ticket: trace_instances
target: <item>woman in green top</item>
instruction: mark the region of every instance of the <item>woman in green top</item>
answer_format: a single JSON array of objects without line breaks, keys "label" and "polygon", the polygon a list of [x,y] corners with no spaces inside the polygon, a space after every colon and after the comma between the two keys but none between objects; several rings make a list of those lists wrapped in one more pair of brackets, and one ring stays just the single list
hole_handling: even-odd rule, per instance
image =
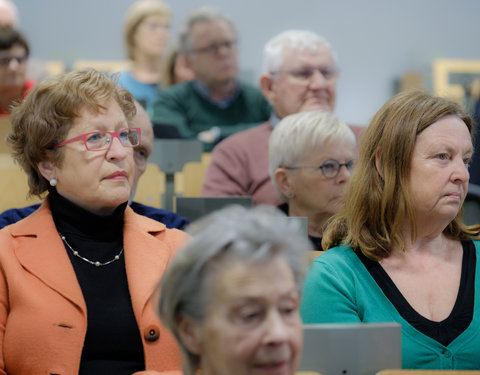
[{"label": "woman in green top", "polygon": [[333,218],[323,237],[323,249],[330,249],[314,262],[306,281],[301,313],[305,323],[324,322],[369,322],[396,321],[402,325],[403,368],[454,369],[480,369],[480,286],[477,274],[480,243],[475,240],[480,232],[480,226],[467,227],[462,221],[462,205],[467,193],[469,177],[468,166],[473,153],[472,141],[473,121],[456,103],[418,91],[399,94],[390,99],[374,117],[363,138],[358,163],[347,190],[344,208]]}]

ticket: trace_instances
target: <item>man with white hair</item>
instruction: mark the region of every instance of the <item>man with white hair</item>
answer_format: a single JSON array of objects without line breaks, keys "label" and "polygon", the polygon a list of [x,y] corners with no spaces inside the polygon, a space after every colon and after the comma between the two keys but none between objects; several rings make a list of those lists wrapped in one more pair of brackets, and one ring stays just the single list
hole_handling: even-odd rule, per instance
[{"label": "man with white hair", "polygon": [[14,3],[13,3],[9,0],[0,0],[0,27],[7,26],[9,26],[16,27],[18,23],[18,14],[17,9]]},{"label": "man with white hair", "polygon": [[[336,83],[339,73],[335,54],[326,38],[306,30],[287,30],[268,41],[264,49],[264,72],[260,78],[260,88],[275,110],[269,120],[261,125],[234,135],[221,142],[213,151],[211,161],[207,169],[202,188],[202,196],[252,196],[255,204],[266,204],[277,205],[281,203],[269,177],[268,144],[271,132],[276,124],[284,117],[298,112],[314,110],[325,110],[333,112],[336,99]],[[351,126],[358,140],[362,127]]]}]

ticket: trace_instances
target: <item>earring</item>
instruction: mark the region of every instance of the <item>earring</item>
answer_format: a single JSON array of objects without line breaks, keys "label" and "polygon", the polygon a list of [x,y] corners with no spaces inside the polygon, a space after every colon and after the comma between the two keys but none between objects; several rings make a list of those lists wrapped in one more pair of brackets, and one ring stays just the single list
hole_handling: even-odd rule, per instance
[{"label": "earring", "polygon": [[50,185],[53,187],[57,185],[57,181],[53,176],[49,181]]},{"label": "earring", "polygon": [[292,198],[293,197],[293,193],[291,192],[290,192],[287,194],[288,198]]}]

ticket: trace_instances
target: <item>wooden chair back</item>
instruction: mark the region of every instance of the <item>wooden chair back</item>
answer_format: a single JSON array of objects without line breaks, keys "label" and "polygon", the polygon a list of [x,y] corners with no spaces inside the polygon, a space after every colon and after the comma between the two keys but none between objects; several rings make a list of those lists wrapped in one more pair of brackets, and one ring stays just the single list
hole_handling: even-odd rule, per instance
[{"label": "wooden chair back", "polygon": [[161,171],[159,169],[157,165],[153,163],[148,163],[144,174],[140,177],[135,196],[134,201],[147,205],[159,208],[163,207],[162,206],[162,201],[161,199],[162,195],[165,191],[165,174]]},{"label": "wooden chair back", "polygon": [[16,165],[8,154],[0,154],[0,174],[2,177],[0,180],[0,190],[2,193],[0,196],[0,213],[11,208],[20,208],[37,203],[39,203],[43,200],[37,197],[27,197],[29,189],[27,175],[20,166]]},{"label": "wooden chair back", "polygon": [[201,189],[206,170],[211,158],[211,152],[203,152],[201,158],[201,162],[190,162],[185,164],[182,171],[175,174],[175,191],[177,194],[181,194],[186,197],[201,197]]},{"label": "wooden chair back", "polygon": [[10,150],[6,142],[6,138],[9,133],[11,133],[12,129],[11,123],[8,116],[0,116],[0,153],[3,154],[9,154]]},{"label": "wooden chair back", "polygon": [[130,65],[129,61],[123,60],[76,60],[72,66],[72,70],[79,70],[87,68],[93,68],[100,71],[113,73],[127,69]]}]

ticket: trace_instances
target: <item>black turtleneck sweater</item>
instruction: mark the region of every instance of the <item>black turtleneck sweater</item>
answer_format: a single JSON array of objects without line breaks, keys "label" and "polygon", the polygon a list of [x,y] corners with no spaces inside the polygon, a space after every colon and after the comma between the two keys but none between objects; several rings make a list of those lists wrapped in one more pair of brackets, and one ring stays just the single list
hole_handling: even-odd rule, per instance
[{"label": "black turtleneck sweater", "polygon": [[[68,246],[64,243],[66,251],[72,263],[87,306],[87,329],[81,361],[79,375],[129,374],[145,369],[143,347],[139,329],[133,311],[128,287],[123,252],[118,260],[108,265],[97,267],[73,255]],[[50,199],[52,214],[58,232],[62,234],[73,249],[85,258],[103,263],[113,259],[123,248],[123,217],[126,203],[118,207],[111,216],[102,216],[96,215],[77,206],[55,192],[51,192]]]},{"label": "black turtleneck sweater", "polygon": [[[313,249],[311,250],[316,250],[320,251],[323,250],[321,245],[322,239],[322,237],[317,237],[309,235],[308,236],[308,237],[310,241],[313,245]],[[286,216],[290,216],[289,213],[289,207],[288,203],[284,203],[278,206],[277,206]]]}]

